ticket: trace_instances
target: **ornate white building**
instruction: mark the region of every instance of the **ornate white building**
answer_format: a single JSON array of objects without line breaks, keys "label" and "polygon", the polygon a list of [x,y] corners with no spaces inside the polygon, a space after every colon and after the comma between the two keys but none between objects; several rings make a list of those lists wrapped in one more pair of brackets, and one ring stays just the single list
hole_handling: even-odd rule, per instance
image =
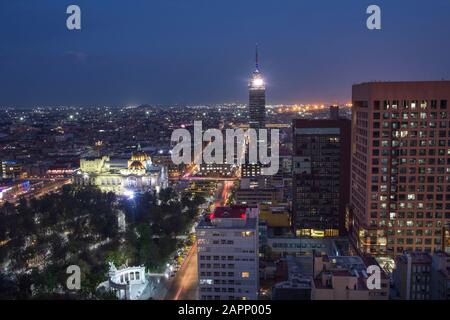
[{"label": "ornate white building", "polygon": [[106,291],[111,291],[115,293],[118,299],[125,300],[148,300],[151,296],[154,290],[153,283],[148,278],[145,272],[145,267],[143,266],[126,267],[119,269],[116,268],[114,264],[110,262],[109,265],[108,281],[101,283],[97,288],[97,290]]},{"label": "ornate white building", "polygon": [[168,186],[168,178],[165,166],[158,166],[153,164],[150,157],[145,153],[141,151],[139,147],[137,152],[134,152],[129,160],[119,159],[110,159],[109,155],[101,158],[85,158],[80,160],[80,170],[74,174],[74,183],[80,185],[95,185],[105,192],[112,192],[123,195],[131,195],[135,192],[145,192],[151,190],[159,191],[159,190]]}]

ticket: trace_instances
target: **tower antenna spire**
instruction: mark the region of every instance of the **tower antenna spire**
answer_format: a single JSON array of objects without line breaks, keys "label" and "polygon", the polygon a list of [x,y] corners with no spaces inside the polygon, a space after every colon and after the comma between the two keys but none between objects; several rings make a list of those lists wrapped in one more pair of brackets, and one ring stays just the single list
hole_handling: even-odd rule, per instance
[{"label": "tower antenna spire", "polygon": [[259,71],[259,62],[258,47],[258,43],[256,43],[255,54],[255,61],[256,71]]}]

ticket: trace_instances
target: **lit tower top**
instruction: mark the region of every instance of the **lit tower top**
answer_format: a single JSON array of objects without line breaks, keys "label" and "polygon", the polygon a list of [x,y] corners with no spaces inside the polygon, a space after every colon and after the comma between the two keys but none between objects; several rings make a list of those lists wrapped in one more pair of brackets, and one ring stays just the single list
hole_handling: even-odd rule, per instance
[{"label": "lit tower top", "polygon": [[256,44],[255,59],[255,70],[253,73],[251,81],[249,85],[250,90],[263,90],[265,89],[265,85],[264,80],[260,72],[259,67],[259,59],[258,48],[258,44]]},{"label": "lit tower top", "polygon": [[252,75],[249,85],[249,123],[250,127],[255,128],[265,128],[265,106],[266,102],[265,91],[265,83],[259,69],[259,62],[258,45],[256,45],[255,64],[255,70]]}]

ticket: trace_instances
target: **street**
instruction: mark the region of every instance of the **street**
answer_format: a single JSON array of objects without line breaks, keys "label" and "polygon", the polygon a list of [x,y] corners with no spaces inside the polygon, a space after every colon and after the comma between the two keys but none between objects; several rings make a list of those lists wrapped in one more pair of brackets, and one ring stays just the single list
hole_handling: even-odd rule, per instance
[{"label": "street", "polygon": [[63,186],[71,183],[71,179],[62,179],[48,180],[42,179],[38,181],[44,181],[43,185],[34,190],[31,190],[28,192],[20,194],[15,197],[9,197],[0,202],[8,202],[17,206],[21,198],[28,200],[34,198],[39,199],[44,196],[53,192],[56,192],[62,188]]},{"label": "street", "polygon": [[[197,263],[197,243],[195,242],[188,253],[179,270],[171,281],[169,281],[169,288],[165,297],[166,300],[197,300],[197,286],[198,282]],[[224,205],[228,197],[229,192],[233,185],[233,181],[220,182],[216,195],[215,206],[219,206]]]},{"label": "street", "polygon": [[197,268],[197,244],[195,243],[191,248],[179,270],[175,276],[169,284],[169,288],[165,298],[167,300],[197,300],[197,283],[198,279]]}]

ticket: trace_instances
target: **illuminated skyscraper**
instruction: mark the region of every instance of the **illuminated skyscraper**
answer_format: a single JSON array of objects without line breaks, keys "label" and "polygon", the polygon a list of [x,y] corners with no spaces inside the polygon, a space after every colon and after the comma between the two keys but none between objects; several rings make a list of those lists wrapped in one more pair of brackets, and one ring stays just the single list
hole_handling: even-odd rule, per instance
[{"label": "illuminated skyscraper", "polygon": [[294,146],[293,169],[293,223],[297,235],[318,237],[343,235],[345,231],[345,207],[349,200],[349,184],[351,129],[351,123],[348,119],[326,120],[294,119],[293,124],[293,142]]},{"label": "illuminated skyscraper", "polygon": [[[254,129],[265,128],[265,83],[263,78],[259,70],[258,46],[256,46],[255,65],[255,70],[253,73],[251,80],[249,84],[249,126]],[[241,173],[242,177],[247,178],[253,178],[257,177],[261,175],[261,163],[259,162],[257,163],[247,163],[242,165],[241,169]],[[246,153],[248,154],[248,145],[246,145],[247,151]]]},{"label": "illuminated skyscraper", "polygon": [[353,85],[351,186],[349,221],[351,239],[360,252],[376,255],[397,255],[407,251],[447,251],[450,246],[450,233],[448,227],[450,223],[450,136],[449,121],[450,81],[430,81],[426,82],[375,82]]},{"label": "illuminated skyscraper", "polygon": [[258,46],[256,46],[255,66],[255,70],[253,73],[252,78],[249,84],[249,123],[250,127],[255,128],[263,128],[265,125],[265,83],[263,78],[260,72],[259,67]]}]

